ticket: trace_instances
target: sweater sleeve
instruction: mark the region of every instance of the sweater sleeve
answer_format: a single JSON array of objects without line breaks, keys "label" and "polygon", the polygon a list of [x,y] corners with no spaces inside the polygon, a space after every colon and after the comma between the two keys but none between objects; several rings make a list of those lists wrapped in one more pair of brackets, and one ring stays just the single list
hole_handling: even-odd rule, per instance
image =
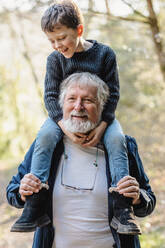
[{"label": "sweater sleeve", "polygon": [[127,145],[128,151],[132,151],[133,152],[128,152],[129,163],[129,167],[130,175],[134,177],[135,177],[139,184],[140,190],[140,204],[134,205],[134,212],[136,216],[140,217],[144,217],[152,213],[155,207],[156,203],[156,198],[154,193],[151,188],[149,181],[149,179],[145,172],[142,161],[139,154],[138,149],[138,147],[135,139],[132,137],[126,135]]},{"label": "sweater sleeve", "polygon": [[116,56],[112,49],[109,48],[109,50],[107,53],[106,60],[105,58],[104,76],[104,80],[107,84],[109,88],[110,95],[106,104],[103,111],[102,116],[102,120],[108,123],[109,125],[114,120],[115,116],[115,112],[119,98],[119,82],[118,71],[117,67]]},{"label": "sweater sleeve", "polygon": [[19,193],[19,188],[21,179],[25,176],[24,175],[30,172],[31,162],[35,142],[33,142],[22,163],[19,165],[17,174],[14,176],[12,178],[7,187],[6,192],[7,199],[9,204],[17,208],[22,208],[24,207],[24,203],[21,199],[21,197]]},{"label": "sweater sleeve", "polygon": [[60,84],[62,80],[62,73],[60,64],[59,60],[55,54],[56,53],[52,53],[52,54],[48,56],[47,63],[46,73],[45,80],[45,87],[44,96],[45,106],[48,112],[49,117],[53,119],[56,123],[60,120],[62,119],[62,111],[58,102],[60,88]]}]

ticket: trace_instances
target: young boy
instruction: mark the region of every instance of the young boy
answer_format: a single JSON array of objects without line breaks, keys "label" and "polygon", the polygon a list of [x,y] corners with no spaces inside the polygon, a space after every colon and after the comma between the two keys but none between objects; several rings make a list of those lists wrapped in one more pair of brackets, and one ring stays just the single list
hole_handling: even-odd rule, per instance
[{"label": "young boy", "polygon": [[[100,140],[102,136],[104,144],[108,153],[110,169],[112,180],[111,186],[116,188],[119,180],[123,177],[129,174],[127,152],[125,138],[119,123],[115,118],[115,111],[119,98],[119,84],[117,67],[115,54],[111,48],[96,41],[92,40],[84,40],[82,36],[83,32],[83,19],[80,11],[76,5],[71,0],[67,0],[53,5],[47,9],[42,18],[41,22],[41,26],[52,46],[55,51],[48,56],[47,63],[47,68],[45,80],[45,104],[48,111],[49,117],[42,126],[38,134],[32,159],[31,173],[38,177],[42,183],[43,188],[39,192],[27,197],[25,207],[22,215],[12,227],[11,231],[25,232],[32,231],[38,226],[43,226],[49,223],[49,219],[44,213],[44,209],[41,204],[46,200],[47,188],[46,182],[48,180],[52,154],[57,144],[62,137],[63,133],[70,137],[73,142],[87,146],[95,146]],[[97,75],[108,84],[110,96],[102,114],[102,119],[99,125],[91,132],[87,135],[71,133],[65,130],[62,120],[62,111],[59,105],[58,100],[60,84],[65,77],[77,71],[78,72],[89,72]],[[140,234],[140,228],[132,217],[133,213],[130,200],[118,193],[116,189],[113,193],[114,199],[114,217],[111,223],[112,227],[118,230],[119,233],[130,234]],[[86,135],[86,143],[81,142]]]}]

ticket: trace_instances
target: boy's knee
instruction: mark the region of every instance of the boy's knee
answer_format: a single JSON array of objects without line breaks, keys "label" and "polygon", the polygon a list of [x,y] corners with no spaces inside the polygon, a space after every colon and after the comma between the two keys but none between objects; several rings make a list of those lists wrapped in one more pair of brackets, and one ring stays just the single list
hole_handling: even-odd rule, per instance
[{"label": "boy's knee", "polygon": [[52,132],[46,131],[48,132],[39,132],[37,137],[36,141],[39,145],[39,146],[43,147],[47,146],[46,147],[52,144],[53,140],[53,137]]},{"label": "boy's knee", "polygon": [[112,139],[112,142],[117,144],[121,144],[125,143],[125,138],[124,134],[120,133],[116,133],[118,134],[112,135],[113,136],[109,139]]},{"label": "boy's knee", "polygon": [[105,141],[105,145],[108,146],[112,148],[113,147],[114,149],[114,145],[116,148],[116,146],[118,147],[122,146],[126,144],[125,135],[121,133],[116,133],[112,134],[107,137],[106,137]]}]

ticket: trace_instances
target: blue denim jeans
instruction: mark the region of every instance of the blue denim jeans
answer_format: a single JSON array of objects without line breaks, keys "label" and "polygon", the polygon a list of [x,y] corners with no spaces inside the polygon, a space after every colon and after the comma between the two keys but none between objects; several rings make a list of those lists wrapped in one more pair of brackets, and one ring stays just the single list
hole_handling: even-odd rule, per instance
[{"label": "blue denim jeans", "polygon": [[[63,135],[63,133],[59,126],[49,117],[44,123],[37,135],[35,146],[32,158],[31,173],[33,174],[41,180],[41,182],[45,182],[48,180],[51,162],[52,155],[57,143],[59,142]],[[127,151],[125,137],[118,121],[114,120],[111,125],[107,128],[105,133],[103,139],[104,144],[108,153],[109,162],[111,175],[112,179],[112,183],[111,186],[116,186],[117,182],[123,177],[129,174],[128,163]]]},{"label": "blue denim jeans", "polygon": [[109,163],[112,181],[111,186],[115,187],[120,179],[125,176],[129,175],[128,159],[127,152],[126,140],[119,122],[115,119],[110,126],[108,126],[104,135],[103,140],[105,146],[108,154]]},{"label": "blue denim jeans", "polygon": [[48,180],[51,162],[53,152],[55,148],[57,143],[59,142],[62,137],[63,133],[59,126],[50,118],[48,118],[44,123],[37,135],[35,146],[32,158],[31,171],[32,175],[33,174],[41,180],[41,182],[45,182]]}]

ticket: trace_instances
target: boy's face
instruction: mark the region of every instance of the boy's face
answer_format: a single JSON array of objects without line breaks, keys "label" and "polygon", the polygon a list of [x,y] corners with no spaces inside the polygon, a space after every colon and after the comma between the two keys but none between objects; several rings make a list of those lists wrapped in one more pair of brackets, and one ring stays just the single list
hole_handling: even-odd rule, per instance
[{"label": "boy's face", "polygon": [[84,50],[80,41],[80,38],[82,34],[83,26],[81,25],[78,26],[77,29],[75,29],[69,28],[63,25],[57,24],[59,25],[56,25],[53,32],[46,32],[48,39],[51,43],[53,48],[54,49],[61,53],[64,57],[69,58],[71,58],[74,54],[76,52],[80,52]]}]

